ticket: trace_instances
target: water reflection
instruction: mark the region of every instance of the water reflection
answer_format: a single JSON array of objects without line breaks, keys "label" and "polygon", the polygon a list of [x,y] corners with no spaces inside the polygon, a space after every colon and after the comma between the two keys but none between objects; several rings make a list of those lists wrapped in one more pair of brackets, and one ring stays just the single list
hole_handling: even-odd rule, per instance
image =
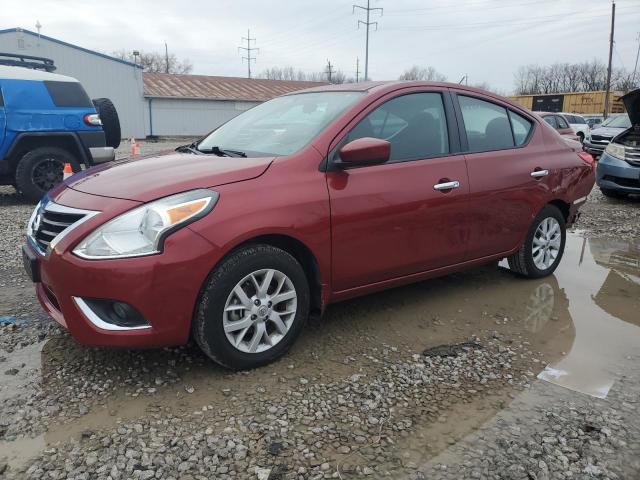
[{"label": "water reflection", "polygon": [[606,397],[615,380],[620,364],[625,358],[640,348],[640,326],[639,302],[640,296],[639,267],[640,251],[637,244],[599,239],[590,239],[572,236],[569,240],[561,268],[555,274],[569,299],[569,309],[576,331],[574,343],[567,356],[551,365],[540,374],[539,378],[576,391],[601,398]]}]

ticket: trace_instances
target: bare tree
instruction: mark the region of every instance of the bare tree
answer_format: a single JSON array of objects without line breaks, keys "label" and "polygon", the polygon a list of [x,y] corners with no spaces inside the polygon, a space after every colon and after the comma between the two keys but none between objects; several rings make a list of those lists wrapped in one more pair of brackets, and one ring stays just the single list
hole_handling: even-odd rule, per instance
[{"label": "bare tree", "polygon": [[140,55],[134,56],[132,51],[119,50],[112,53],[114,57],[137,63],[143,66],[143,71],[153,73],[161,73],[180,74],[190,74],[194,67],[188,59],[179,60],[175,54],[169,54],[168,59],[168,70],[167,67],[167,58],[164,53],[152,52],[140,52]]},{"label": "bare tree", "polygon": [[[574,63],[558,63],[547,66],[529,65],[519,67],[514,76],[515,89],[517,94],[533,94],[556,93],[580,91],[591,91],[604,90],[606,86],[606,76],[607,68],[604,63],[594,59],[590,62]],[[623,69],[614,69],[612,73],[612,89],[625,91],[633,88],[632,75]]]},{"label": "bare tree", "polygon": [[[273,67],[263,70],[256,78],[275,80],[291,80],[302,81],[327,82],[328,80],[326,71],[312,72],[308,73],[290,66],[286,66],[284,67]],[[331,83],[337,84],[354,82],[354,78],[348,78],[341,69],[332,72]]]},{"label": "bare tree", "polygon": [[400,75],[399,80],[413,80],[436,81],[446,81],[446,77],[440,73],[433,67],[420,67],[415,65],[410,68],[406,70]]}]

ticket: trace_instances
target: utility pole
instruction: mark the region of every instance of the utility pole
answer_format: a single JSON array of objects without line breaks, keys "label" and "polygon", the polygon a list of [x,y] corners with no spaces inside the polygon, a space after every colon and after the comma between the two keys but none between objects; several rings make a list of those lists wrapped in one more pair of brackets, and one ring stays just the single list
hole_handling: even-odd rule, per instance
[{"label": "utility pole", "polygon": [[631,88],[635,87],[635,79],[638,66],[638,61],[640,57],[640,31],[637,38],[638,40],[638,47],[635,64],[631,82]]},{"label": "utility pole", "polygon": [[359,81],[359,72],[360,74],[359,67],[359,57],[357,57],[356,62],[356,83],[360,82]]},{"label": "utility pole", "polygon": [[366,21],[358,20],[358,29],[362,23],[366,28],[366,37],[365,60],[365,64],[364,81],[368,80],[368,69],[369,47],[369,30],[371,25],[375,25],[377,31],[378,22],[370,22],[370,13],[373,11],[379,11],[382,16],[383,12],[383,8],[370,8],[370,0],[367,0],[367,6],[365,7],[358,5],[353,5],[353,9],[352,14],[355,13],[356,8],[366,11]]},{"label": "utility pole", "polygon": [[248,78],[251,79],[251,61],[256,62],[256,58],[252,56],[252,51],[259,51],[259,48],[251,47],[251,42],[255,42],[256,39],[250,37],[250,31],[248,28],[247,33],[247,37],[242,37],[242,41],[246,41],[246,47],[238,47],[238,50],[244,50],[247,56],[242,57],[243,60],[247,60],[248,72]]},{"label": "utility pole", "polygon": [[613,0],[612,3],[611,26],[610,36],[609,57],[608,62],[607,77],[606,86],[605,103],[603,115],[606,120],[609,110],[609,100],[611,84],[612,66],[612,60],[614,41],[615,14],[615,0]]},{"label": "utility pole", "polygon": [[169,59],[167,42],[165,40],[165,73],[169,74]]},{"label": "utility pole", "polygon": [[330,62],[331,61],[327,60],[327,69],[326,71],[329,83],[332,83],[332,79],[333,67]]}]

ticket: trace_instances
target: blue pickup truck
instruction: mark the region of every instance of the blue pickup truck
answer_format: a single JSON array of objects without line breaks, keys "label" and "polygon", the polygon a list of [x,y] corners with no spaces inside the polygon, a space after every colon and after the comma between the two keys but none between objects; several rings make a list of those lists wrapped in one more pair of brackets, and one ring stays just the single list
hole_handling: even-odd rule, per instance
[{"label": "blue pickup truck", "polygon": [[55,68],[52,60],[46,58],[0,53],[0,185],[12,185],[29,200],[36,202],[49,190],[62,181],[64,164],[69,163],[74,171],[79,171],[82,167],[113,160],[114,150],[120,144],[120,126],[115,106],[107,99],[90,99],[81,84],[74,78],[52,73]]}]

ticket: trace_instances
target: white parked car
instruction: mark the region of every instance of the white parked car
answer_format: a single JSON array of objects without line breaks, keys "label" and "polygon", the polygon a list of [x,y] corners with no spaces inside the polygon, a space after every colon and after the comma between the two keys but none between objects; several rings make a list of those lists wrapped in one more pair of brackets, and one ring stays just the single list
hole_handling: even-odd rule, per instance
[{"label": "white parked car", "polygon": [[564,117],[567,121],[574,132],[579,138],[582,143],[590,129],[589,125],[583,116],[577,114],[571,113],[560,112]]}]

